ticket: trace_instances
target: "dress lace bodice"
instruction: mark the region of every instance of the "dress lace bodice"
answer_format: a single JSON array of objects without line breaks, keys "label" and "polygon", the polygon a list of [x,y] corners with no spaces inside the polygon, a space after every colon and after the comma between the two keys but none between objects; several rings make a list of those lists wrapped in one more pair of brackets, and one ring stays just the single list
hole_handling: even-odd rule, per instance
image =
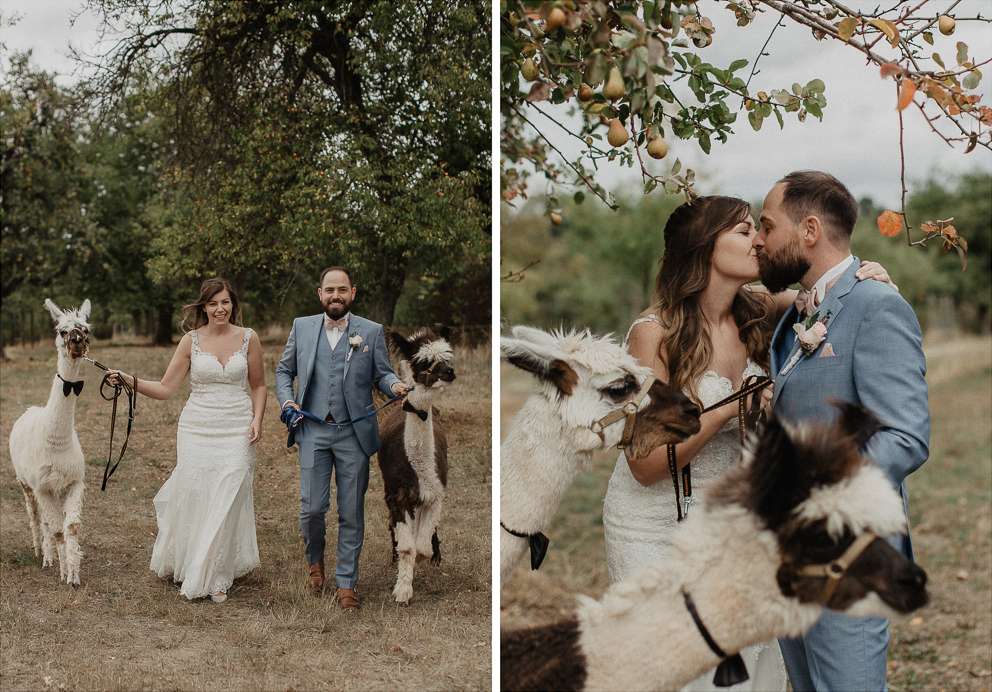
[{"label": "dress lace bodice", "polygon": [[246,389],[248,371],[247,352],[252,329],[245,329],[243,346],[229,358],[226,364],[222,364],[217,356],[201,350],[196,331],[189,332],[192,341],[191,348],[191,363],[190,376],[192,393],[196,395],[207,395],[228,392],[232,386],[241,390]]}]

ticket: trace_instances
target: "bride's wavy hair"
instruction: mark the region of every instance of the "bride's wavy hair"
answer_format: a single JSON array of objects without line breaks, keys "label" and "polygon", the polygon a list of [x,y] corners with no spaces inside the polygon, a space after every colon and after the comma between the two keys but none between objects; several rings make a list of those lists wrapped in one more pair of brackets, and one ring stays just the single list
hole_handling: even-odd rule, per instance
[{"label": "bride's wavy hair", "polygon": [[[227,280],[222,278],[211,278],[202,283],[199,296],[193,303],[186,305],[182,308],[182,321],[179,328],[183,332],[200,328],[208,323],[205,306],[213,297],[222,291],[227,291],[230,297],[232,305],[230,322],[238,326],[242,326],[242,310],[239,298]],[[187,322],[191,322],[191,326],[187,327]]]},{"label": "bride's wavy hair", "polygon": [[[700,297],[708,282],[714,249],[718,236],[748,219],[752,212],[751,206],[740,199],[722,196],[705,196],[681,205],[671,213],[664,230],[665,250],[656,280],[652,308],[659,316],[666,331],[659,347],[659,354],[668,369],[670,386],[677,391],[686,391],[692,400],[701,405],[697,384],[712,362],[713,348],[700,305]],[[769,310],[765,302],[744,285],[738,292],[732,304],[731,311],[751,360],[767,369],[770,334],[766,324]]]}]

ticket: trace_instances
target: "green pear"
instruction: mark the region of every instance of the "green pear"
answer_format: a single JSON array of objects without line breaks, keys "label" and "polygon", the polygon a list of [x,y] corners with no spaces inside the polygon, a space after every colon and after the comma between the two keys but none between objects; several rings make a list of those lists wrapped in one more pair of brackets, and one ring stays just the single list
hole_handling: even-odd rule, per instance
[{"label": "green pear", "polygon": [[611,69],[605,85],[602,90],[603,96],[611,101],[615,101],[619,99],[624,95],[625,91],[624,83],[622,75],[619,69],[615,65]]},{"label": "green pear", "polygon": [[648,154],[653,158],[661,160],[667,155],[668,149],[667,145],[663,138],[659,135],[657,135],[648,142],[647,149]]},{"label": "green pear", "polygon": [[537,79],[539,75],[539,71],[536,65],[531,58],[527,58],[524,62],[521,68],[521,75],[528,81],[533,81]]},{"label": "green pear", "polygon": [[627,143],[629,135],[621,123],[619,118],[616,118],[611,121],[607,137],[609,144],[614,147],[620,147]]}]

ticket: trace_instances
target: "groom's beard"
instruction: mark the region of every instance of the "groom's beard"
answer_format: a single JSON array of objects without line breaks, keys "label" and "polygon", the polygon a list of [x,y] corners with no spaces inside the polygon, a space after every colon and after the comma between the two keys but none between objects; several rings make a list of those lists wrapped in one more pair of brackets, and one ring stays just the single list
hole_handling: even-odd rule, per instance
[{"label": "groom's beard", "polygon": [[332,319],[339,319],[349,312],[352,301],[346,300],[340,303],[325,303],[325,313]]},{"label": "groom's beard", "polygon": [[769,255],[763,250],[758,254],[759,262],[759,276],[764,286],[773,294],[778,294],[797,282],[807,273],[811,266],[810,262],[802,252],[798,239],[795,240],[774,255]]}]

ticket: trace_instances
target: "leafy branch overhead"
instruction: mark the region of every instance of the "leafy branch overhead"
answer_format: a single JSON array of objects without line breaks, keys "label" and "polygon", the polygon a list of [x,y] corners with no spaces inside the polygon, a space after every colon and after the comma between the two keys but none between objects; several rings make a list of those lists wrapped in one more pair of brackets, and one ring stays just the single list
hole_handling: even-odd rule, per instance
[{"label": "leafy branch overhead", "polygon": [[[681,0],[554,0],[500,0],[501,194],[506,202],[527,194],[529,176],[542,173],[551,189],[549,212],[559,213],[559,186],[573,186],[577,203],[591,192],[615,209],[615,202],[595,179],[600,165],[611,162],[640,169],[646,194],[660,186],[670,193],[693,197],[694,173],[676,160],[666,175],[649,172],[643,154],[663,160],[673,139],[694,140],[707,155],[715,139],[726,143],[742,109],[754,131],[772,116],[781,129],[788,118],[824,117],[827,86],[820,78],[755,93],[750,85],[760,59],[770,55],[776,28],[790,21],[809,28],[815,41],[841,41],[898,83],[892,102],[902,110],[913,104],[937,137],[968,152],[979,146],[992,149],[992,111],[974,94],[989,56],[976,57],[968,46],[958,41],[952,55],[935,35],[950,36],[961,21],[989,22],[988,18],[951,16],[955,4],[945,0],[911,0],[861,13],[833,0],[734,0],[702,4]],[[711,15],[732,12],[738,27],[745,27],[764,11],[779,17],[754,63],[743,56],[724,66],[704,61],[705,49],[715,41],[734,41],[733,30],[716,32]],[[579,141],[579,155],[567,157],[553,144],[549,126]],[[565,116],[581,115],[579,127],[563,123]],[[536,127],[534,115],[539,113],[553,125]]]}]

